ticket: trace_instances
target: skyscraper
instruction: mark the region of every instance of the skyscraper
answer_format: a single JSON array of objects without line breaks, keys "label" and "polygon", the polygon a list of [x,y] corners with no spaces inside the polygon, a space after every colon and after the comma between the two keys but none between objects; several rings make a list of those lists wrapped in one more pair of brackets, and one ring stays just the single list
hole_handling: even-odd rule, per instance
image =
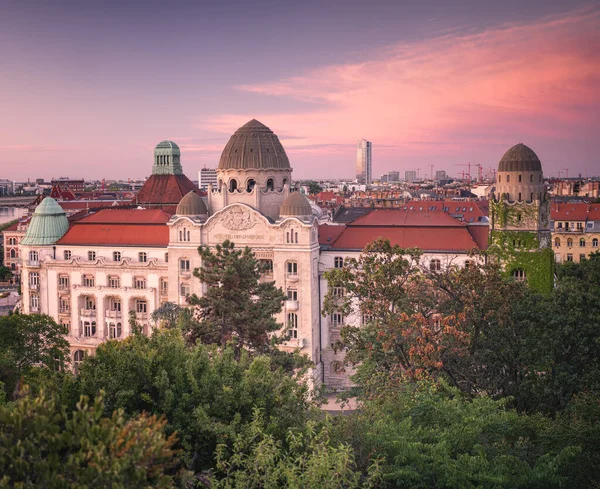
[{"label": "skyscraper", "polygon": [[358,140],[357,149],[357,156],[356,175],[357,183],[369,185],[372,183],[372,143],[364,139]]}]

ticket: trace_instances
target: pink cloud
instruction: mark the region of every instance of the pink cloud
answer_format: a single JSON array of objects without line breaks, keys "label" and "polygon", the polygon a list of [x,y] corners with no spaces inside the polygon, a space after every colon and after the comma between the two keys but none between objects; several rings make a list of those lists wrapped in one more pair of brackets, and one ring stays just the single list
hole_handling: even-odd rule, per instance
[{"label": "pink cloud", "polygon": [[434,39],[392,46],[357,63],[327,66],[282,80],[238,87],[242,91],[311,103],[309,112],[273,112],[215,115],[203,127],[228,134],[255,116],[277,132],[293,135],[292,139],[282,141],[289,152],[348,152],[347,147],[360,137],[373,137],[383,153],[416,155],[459,152],[469,145],[488,145],[502,147],[525,139],[566,138],[578,135],[583,127],[598,126],[598,111],[600,107],[600,9],[588,9],[527,24],[506,25],[474,34],[448,34]]}]

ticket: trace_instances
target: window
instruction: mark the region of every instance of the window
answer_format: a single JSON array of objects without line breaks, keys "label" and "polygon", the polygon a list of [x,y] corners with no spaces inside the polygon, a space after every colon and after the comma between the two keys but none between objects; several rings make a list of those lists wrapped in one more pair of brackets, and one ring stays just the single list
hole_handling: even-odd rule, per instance
[{"label": "window", "polygon": [[187,283],[181,283],[180,286],[180,294],[182,297],[186,297],[190,295],[190,285]]},{"label": "window", "polygon": [[584,238],[581,238],[579,242],[579,246],[581,247],[585,247],[586,246],[586,242]]},{"label": "window", "polygon": [[287,314],[287,319],[289,330],[290,338],[295,339],[299,338],[298,337],[298,317],[296,313],[291,312]]},{"label": "window", "polygon": [[340,327],[342,326],[344,321],[344,317],[339,313],[333,313],[331,317],[331,322],[333,327]]},{"label": "window", "polygon": [[464,268],[468,269],[469,268],[473,267],[474,263],[472,260],[466,260],[464,264]]},{"label": "window", "polygon": [[96,302],[95,297],[91,296],[86,296],[85,301],[85,309],[88,310],[96,310]]},{"label": "window", "polygon": [[266,187],[268,191],[273,191],[274,189],[274,180],[271,178],[269,178],[266,183]]},{"label": "window", "polygon": [[533,174],[531,174],[530,177],[530,181],[532,184],[533,180]]},{"label": "window", "polygon": [[518,194],[518,201],[521,201],[522,199],[522,195],[520,191]]},{"label": "window", "polygon": [[520,173],[518,176],[518,182],[522,182],[522,176]]},{"label": "window", "polygon": [[286,232],[286,242],[289,243],[298,243],[298,232],[292,229],[292,230]]},{"label": "window", "polygon": [[534,199],[534,195],[532,192],[530,195],[530,201],[533,201]]},{"label": "window", "polygon": [[59,312],[62,313],[69,313],[70,311],[70,298],[66,296],[62,296],[59,300]]},{"label": "window", "polygon": [[30,251],[29,254],[29,258],[30,264],[32,264],[37,265],[39,258],[38,252],[36,251]]},{"label": "window", "polygon": [[512,272],[512,277],[517,281],[525,281],[525,274],[524,270],[520,269],[514,269]]},{"label": "window", "polygon": [[39,296],[36,294],[31,294],[30,297],[30,305],[31,309],[33,312],[37,312],[39,308]]},{"label": "window", "polygon": [[561,241],[560,242],[560,238],[557,237],[556,239],[555,237],[555,247],[560,247]]},{"label": "window", "polygon": [[68,275],[60,275],[58,281],[58,285],[60,290],[64,290],[69,289],[70,285],[70,279]]},{"label": "window", "polygon": [[112,298],[110,304],[110,310],[118,312],[122,311],[121,310],[121,300],[117,298]]},{"label": "window", "polygon": [[262,273],[266,275],[272,275],[273,273],[273,261],[269,259],[261,259],[260,261],[261,269]]},{"label": "window", "polygon": [[15,249],[11,249],[10,252],[10,258],[15,258],[17,257],[17,253]]},{"label": "window", "polygon": [[238,184],[236,179],[231,179],[229,182],[229,191],[232,192],[236,191],[238,187]]},{"label": "window", "polygon": [[586,255],[584,254],[580,254],[579,256],[580,262],[585,260],[586,259]]},{"label": "window", "polygon": [[168,282],[166,279],[162,278],[161,277],[160,284],[160,295],[168,295]]},{"label": "window", "polygon": [[335,257],[334,260],[334,268],[343,268],[344,264],[344,258],[342,257]]},{"label": "window", "polygon": [[592,241],[592,247],[597,248],[598,246],[598,239],[596,238],[595,237]]},{"label": "window", "polygon": [[572,238],[568,238],[567,241],[567,245],[568,247],[572,247],[573,243],[573,242]]},{"label": "window", "polygon": [[563,224],[562,222],[558,222],[558,229],[562,229],[563,225]]},{"label": "window", "polygon": [[184,258],[180,259],[180,271],[183,272],[189,272],[190,270],[190,261],[187,259],[182,259]]},{"label": "window", "polygon": [[165,253],[164,258],[165,263],[168,263],[168,253]]},{"label": "window", "polygon": [[189,242],[190,240],[190,231],[186,228],[182,228],[184,229],[179,230],[179,239],[180,241]]},{"label": "window", "polygon": [[333,288],[332,289],[332,296],[336,299],[338,299],[343,298],[344,294],[344,288],[340,287],[335,287]]},{"label": "window", "polygon": [[290,276],[297,276],[298,272],[298,266],[297,262],[294,262],[292,261],[287,263],[287,275]]},{"label": "window", "polygon": [[246,192],[252,192],[256,184],[256,182],[254,179],[249,179],[247,182]]},{"label": "window", "polygon": [[510,181],[510,175],[507,175],[506,180],[508,184]]},{"label": "window", "polygon": [[39,285],[39,274],[36,272],[31,272],[33,273],[29,273],[29,284],[30,288],[34,288],[37,289]]},{"label": "window", "polygon": [[122,327],[121,323],[116,323],[118,324],[110,324],[109,331],[109,337],[112,339],[120,338],[122,333]]},{"label": "window", "polygon": [[573,255],[571,254],[567,254],[567,262],[573,262]]},{"label": "window", "polygon": [[287,296],[288,300],[297,301],[298,299],[298,293],[296,289],[289,288],[287,291]]},{"label": "window", "polygon": [[94,321],[90,322],[86,321],[85,323],[84,321],[84,336],[89,337],[95,336],[96,334],[96,322]]},{"label": "window", "polygon": [[117,251],[114,251],[113,254],[113,261],[118,262],[116,261],[121,261],[121,252]]},{"label": "window", "polygon": [[145,289],[146,287],[146,278],[142,277],[135,277],[133,281],[133,287],[136,289]]},{"label": "window", "polygon": [[138,254],[138,258],[139,262],[146,263],[148,259],[147,254],[146,252],[141,252]]},{"label": "window", "polygon": [[501,177],[502,176],[498,175],[498,180],[499,184],[501,181]]},{"label": "window", "polygon": [[119,288],[120,286],[120,277],[116,276],[109,276],[108,281],[108,287],[113,288]]},{"label": "window", "polygon": [[76,370],[83,360],[85,355],[85,354],[83,350],[78,350],[74,352],[73,357],[73,362]]},{"label": "window", "polygon": [[89,261],[93,261],[96,260],[96,252],[94,251],[88,251],[88,259]]},{"label": "window", "polygon": [[146,313],[147,311],[147,304],[145,300],[137,300],[136,303],[136,312],[139,313]]},{"label": "window", "polygon": [[72,255],[71,252],[71,250],[64,250],[63,255],[65,260],[70,260]]},{"label": "window", "polygon": [[83,286],[88,287],[94,287],[95,285],[95,277],[92,275],[84,275],[83,278],[82,283],[83,281]]},{"label": "window", "polygon": [[432,259],[430,262],[430,270],[433,271],[440,271],[441,269],[441,261],[438,259]]}]

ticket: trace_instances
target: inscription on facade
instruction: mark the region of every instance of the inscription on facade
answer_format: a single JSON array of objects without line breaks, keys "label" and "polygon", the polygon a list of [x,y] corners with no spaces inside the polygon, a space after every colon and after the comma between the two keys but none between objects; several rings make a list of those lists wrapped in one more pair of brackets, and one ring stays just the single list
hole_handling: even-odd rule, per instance
[{"label": "inscription on facade", "polygon": [[253,234],[215,234],[215,238],[218,240],[226,240],[224,239],[231,240],[241,239],[256,240],[261,240],[265,238],[265,235]]}]

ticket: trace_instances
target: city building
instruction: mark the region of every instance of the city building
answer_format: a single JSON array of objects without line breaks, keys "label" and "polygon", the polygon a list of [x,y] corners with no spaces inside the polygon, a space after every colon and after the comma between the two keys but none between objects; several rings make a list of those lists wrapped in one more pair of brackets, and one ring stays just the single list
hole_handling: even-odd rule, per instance
[{"label": "city building", "polygon": [[412,170],[409,170],[405,171],[405,181],[409,183],[415,182],[417,179],[417,172]]},{"label": "city building", "polygon": [[[264,279],[274,281],[288,296],[277,320],[290,327],[288,340],[280,347],[289,351],[298,348],[313,362],[312,380],[332,388],[349,387],[351,371],[337,368],[345,353],[333,347],[345,324],[361,324],[362,318],[320,315],[328,285],[323,275],[327,270],[342,267],[345,261],[358,256],[367,243],[380,236],[403,248],[416,247],[422,249],[422,267],[467,266],[473,259],[470,251],[487,249],[489,229],[475,205],[457,201],[452,208],[442,202],[419,202],[420,212],[409,209],[388,209],[364,210],[345,222],[319,223],[314,208],[300,192],[293,190],[291,164],[275,133],[258,121],[252,120],[236,131],[227,144],[218,163],[216,185],[210,184],[206,201],[191,187],[172,210],[168,205],[92,209],[68,219],[64,209],[52,198],[46,197],[35,210],[25,236],[17,247],[22,267],[23,311],[49,314],[68,328],[72,359],[75,364],[108,338],[122,339],[130,334],[128,318],[133,313],[147,334],[156,326],[151,313],[165,301],[186,306],[191,294],[203,295],[203,285],[193,275],[193,270],[203,265],[197,250],[200,245],[213,247],[227,239],[239,246],[248,246],[266,266]],[[163,142],[156,147],[152,179],[151,187],[168,195],[154,195],[153,203],[172,203],[174,175],[184,177],[175,143]],[[322,193],[322,201],[336,200],[339,196]],[[534,229],[544,232],[542,224]],[[452,215],[463,215],[462,221]]]},{"label": "city building", "polygon": [[21,273],[20,244],[25,235],[27,228],[28,219],[21,219],[2,231],[3,237],[4,265],[9,268],[10,268],[13,273],[12,283],[19,283]]},{"label": "city building", "polygon": [[551,218],[552,244],[555,256],[556,262],[578,262],[588,257],[591,253],[599,251],[600,231],[600,204],[574,203],[552,203],[551,208]]},{"label": "city building", "polygon": [[[67,177],[59,177],[61,178],[51,180],[51,186],[59,186],[63,191],[68,190],[75,193],[82,192],[85,190],[85,184],[84,179],[71,179]],[[42,182],[37,182],[43,184],[43,180]]]},{"label": "city building", "polygon": [[14,192],[14,184],[15,183],[10,180],[4,179],[0,179],[0,196],[5,196],[12,195]]},{"label": "city building", "polygon": [[392,171],[388,172],[388,182],[392,183],[399,182],[400,180],[400,172],[396,171]]},{"label": "city building", "polygon": [[437,170],[435,173],[435,181],[438,182],[444,181],[448,180],[448,178],[445,170]]},{"label": "city building", "polygon": [[212,185],[216,187],[217,183],[217,171],[214,169],[210,169],[205,167],[198,172],[198,188],[205,191],[208,189],[209,185]]},{"label": "city building", "polygon": [[356,180],[358,184],[370,185],[372,182],[372,143],[364,139],[360,139],[357,144]]}]

